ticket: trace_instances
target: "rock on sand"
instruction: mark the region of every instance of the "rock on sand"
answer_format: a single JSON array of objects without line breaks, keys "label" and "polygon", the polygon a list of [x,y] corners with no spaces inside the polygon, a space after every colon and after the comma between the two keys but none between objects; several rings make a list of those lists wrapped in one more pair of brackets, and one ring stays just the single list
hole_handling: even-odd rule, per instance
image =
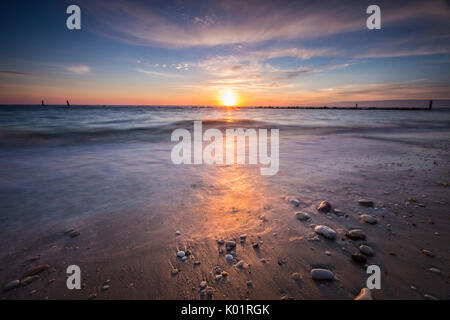
[{"label": "rock on sand", "polygon": [[311,275],[313,280],[333,280],[334,278],[334,274],[330,271],[326,269],[315,268],[317,269],[311,269]]},{"label": "rock on sand", "polygon": [[310,218],[309,214],[305,212],[297,212],[295,215],[298,220],[303,221],[309,220]]},{"label": "rock on sand", "polygon": [[354,300],[373,300],[369,289],[367,288],[363,288],[358,295]]},{"label": "rock on sand", "polygon": [[318,211],[324,213],[326,213],[330,211],[331,209],[331,205],[330,203],[326,201],[322,201],[317,208]]},{"label": "rock on sand", "polygon": [[317,234],[324,236],[325,238],[332,239],[336,239],[337,235],[336,231],[335,231],[329,227],[323,225],[319,225],[315,227],[314,230]]}]

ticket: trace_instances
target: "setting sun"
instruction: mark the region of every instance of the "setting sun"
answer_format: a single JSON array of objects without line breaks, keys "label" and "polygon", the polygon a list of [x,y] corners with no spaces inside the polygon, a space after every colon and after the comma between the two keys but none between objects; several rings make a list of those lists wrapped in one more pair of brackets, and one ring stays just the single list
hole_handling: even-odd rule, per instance
[{"label": "setting sun", "polygon": [[236,94],[231,90],[227,90],[223,92],[221,97],[220,99],[223,106],[231,107],[232,106],[236,106],[237,104],[237,99],[238,101]]}]

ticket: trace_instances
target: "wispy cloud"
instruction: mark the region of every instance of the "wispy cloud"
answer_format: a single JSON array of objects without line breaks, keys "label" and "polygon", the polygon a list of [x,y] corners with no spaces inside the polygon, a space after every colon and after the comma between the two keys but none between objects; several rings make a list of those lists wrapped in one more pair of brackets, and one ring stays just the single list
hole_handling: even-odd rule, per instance
[{"label": "wispy cloud", "polygon": [[[210,46],[237,44],[252,44],[271,41],[306,39],[337,34],[365,29],[365,10],[368,4],[363,2],[335,1],[320,2],[302,1],[285,2],[257,0],[244,2],[236,0],[216,1],[205,1],[198,4],[199,12],[204,14],[193,14],[187,10],[183,10],[183,4],[174,4],[170,2],[166,5],[155,8],[136,1],[113,1],[103,2],[86,2],[85,6],[96,9],[99,32],[125,42],[143,45],[174,47]],[[383,13],[383,25],[416,18],[443,21],[449,18],[448,6],[442,1],[411,1],[405,2],[382,1]]]},{"label": "wispy cloud", "polygon": [[91,68],[89,66],[83,65],[77,65],[75,66],[63,66],[63,70],[64,68],[67,72],[72,73],[78,75],[85,75],[90,73],[91,72]]}]

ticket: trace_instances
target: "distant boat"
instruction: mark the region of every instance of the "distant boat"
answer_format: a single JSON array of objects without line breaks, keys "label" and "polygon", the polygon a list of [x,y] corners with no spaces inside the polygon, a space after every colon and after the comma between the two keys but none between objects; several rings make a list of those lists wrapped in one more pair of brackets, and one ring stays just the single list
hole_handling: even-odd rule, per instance
[{"label": "distant boat", "polygon": [[41,106],[46,106],[46,103],[45,105],[44,100],[41,101]]},{"label": "distant boat", "polygon": [[70,104],[68,99],[66,102],[68,107],[70,107]]}]

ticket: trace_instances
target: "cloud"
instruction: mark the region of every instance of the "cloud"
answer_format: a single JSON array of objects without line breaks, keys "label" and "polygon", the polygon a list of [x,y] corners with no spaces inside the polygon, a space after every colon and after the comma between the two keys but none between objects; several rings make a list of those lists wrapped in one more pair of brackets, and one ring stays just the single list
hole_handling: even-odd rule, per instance
[{"label": "cloud", "polygon": [[24,76],[33,75],[30,73],[20,72],[16,71],[4,70],[0,70],[0,74],[5,75],[20,76]]},{"label": "cloud", "polygon": [[74,66],[65,66],[63,67],[67,72],[72,73],[78,75],[86,75],[90,73],[91,72],[91,68],[89,66],[83,65],[78,65]]},{"label": "cloud", "polygon": [[[168,1],[166,5],[150,6],[138,1],[114,1],[86,2],[86,6],[96,11],[96,25],[102,34],[129,43],[152,46],[175,47],[209,46],[251,44],[273,41],[307,39],[364,30],[367,4],[363,2],[339,1],[312,2],[308,1],[296,1],[288,2],[256,0],[243,2],[238,0],[216,1],[203,1],[198,4],[195,16],[188,10],[184,10],[184,6]],[[398,22],[415,19],[438,21],[444,21],[449,18],[448,9],[443,1],[391,1],[381,2],[383,27]]]}]

